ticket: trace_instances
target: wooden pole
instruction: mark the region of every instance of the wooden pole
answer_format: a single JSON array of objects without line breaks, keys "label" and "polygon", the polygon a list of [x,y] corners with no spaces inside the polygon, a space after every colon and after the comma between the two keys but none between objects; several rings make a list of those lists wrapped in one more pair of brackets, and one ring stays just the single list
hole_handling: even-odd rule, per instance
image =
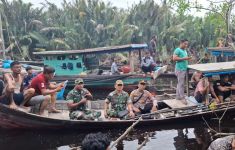
[{"label": "wooden pole", "polygon": [[133,52],[131,51],[129,51],[129,59],[131,71],[132,74],[134,71],[134,57],[133,59],[134,55],[133,57]]},{"label": "wooden pole", "polygon": [[0,12],[0,41],[1,39],[0,44],[0,50],[4,51],[3,52],[3,57],[4,61],[6,57],[5,54],[5,47],[4,42],[5,44],[2,30],[2,24],[1,11]]},{"label": "wooden pole", "polygon": [[186,87],[187,95],[189,98],[189,69],[187,69],[186,74]]}]

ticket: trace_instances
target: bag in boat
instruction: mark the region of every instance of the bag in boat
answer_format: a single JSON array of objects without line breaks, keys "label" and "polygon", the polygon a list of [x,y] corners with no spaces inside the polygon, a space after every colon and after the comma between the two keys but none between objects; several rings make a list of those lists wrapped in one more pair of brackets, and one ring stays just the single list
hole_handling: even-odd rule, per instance
[{"label": "bag in boat", "polygon": [[118,113],[118,117],[121,118],[125,117],[129,112],[128,110],[124,110],[119,112]]}]

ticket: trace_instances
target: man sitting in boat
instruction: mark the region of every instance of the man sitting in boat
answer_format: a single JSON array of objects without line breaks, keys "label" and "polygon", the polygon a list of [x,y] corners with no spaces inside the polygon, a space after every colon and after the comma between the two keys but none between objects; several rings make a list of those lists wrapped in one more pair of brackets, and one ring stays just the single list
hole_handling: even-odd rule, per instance
[{"label": "man sitting in boat", "polygon": [[40,106],[39,114],[42,115],[43,115],[44,110],[47,108],[49,102],[51,102],[51,106],[49,112],[54,113],[59,113],[60,111],[55,108],[56,98],[56,92],[60,91],[63,87],[63,83],[57,84],[57,85],[50,83],[50,79],[51,80],[54,78],[55,70],[53,67],[45,66],[43,71],[44,72],[37,75],[37,76],[33,78],[31,82],[30,87],[35,89],[35,93],[34,97],[30,100],[28,104],[31,105],[40,104],[41,108]]},{"label": "man sitting in boat", "polygon": [[31,66],[27,66],[26,69],[27,75],[24,76],[24,89],[28,89],[31,81],[36,75],[37,74],[33,73],[33,68]]},{"label": "man sitting in boat", "polygon": [[214,99],[215,99],[216,103],[220,103],[219,99],[214,90],[213,83],[213,79],[210,75],[210,77],[205,77],[201,78],[196,87],[194,94],[194,96],[197,101],[197,102],[201,103],[204,102],[207,106],[209,103],[209,99],[208,94],[210,93]]},{"label": "man sitting in boat", "polygon": [[141,80],[140,82],[139,80],[138,88],[131,92],[130,97],[131,102],[132,100],[133,106],[133,111],[138,114],[140,113],[143,114],[152,112],[157,111],[157,101],[154,97],[149,91],[145,90],[146,86],[147,83],[143,80]]},{"label": "man sitting in boat", "polygon": [[75,85],[74,89],[69,92],[66,98],[66,101],[68,101],[67,105],[70,110],[70,114],[69,115],[70,119],[79,120],[93,120],[97,119],[101,116],[101,112],[87,109],[87,101],[92,99],[92,96],[90,92],[85,88],[84,89],[84,84],[83,79],[79,78],[75,80]]},{"label": "man sitting in boat", "polygon": [[195,71],[192,76],[191,79],[190,83],[191,81],[191,86],[195,89],[198,83],[202,77],[202,73],[199,71]]},{"label": "man sitting in boat", "polygon": [[230,97],[231,93],[231,87],[232,85],[230,81],[229,83],[229,79],[228,75],[220,75],[220,79],[222,80],[216,81],[214,86],[215,92],[218,96],[220,103],[223,103],[226,98]]},{"label": "man sitting in boat", "polygon": [[230,87],[231,91],[231,98],[230,96],[231,100],[235,101],[235,74],[232,74],[231,76],[231,80],[232,86]]},{"label": "man sitting in boat", "polygon": [[6,73],[4,75],[5,85],[4,89],[5,88],[3,93],[5,93],[5,97],[0,101],[3,103],[9,105],[10,108],[16,109],[18,104],[19,105],[24,106],[25,103],[29,101],[34,94],[34,89],[31,88],[26,90],[23,93],[23,76],[21,73],[21,64],[17,61],[15,61],[11,63],[10,66],[12,72]]},{"label": "man sitting in boat", "polygon": [[[129,99],[129,96],[127,92],[123,91],[123,87],[124,85],[122,80],[117,80],[115,84],[115,91],[114,91],[110,93],[109,94],[105,100],[104,113],[105,117],[108,118],[108,117],[113,118],[123,118],[128,117],[128,113],[130,117],[134,117],[134,114],[132,108],[132,103]],[[109,110],[109,105],[111,102],[111,107]]]},{"label": "man sitting in boat", "polygon": [[118,69],[117,62],[117,58],[113,58],[113,62],[111,66],[111,71],[112,75],[119,75],[120,73]]},{"label": "man sitting in boat", "polygon": [[142,70],[146,75],[149,71],[151,73],[154,69],[154,68],[156,65],[152,57],[151,55],[150,57],[150,52],[147,51],[145,54],[145,58],[144,56],[141,60],[141,68]]}]

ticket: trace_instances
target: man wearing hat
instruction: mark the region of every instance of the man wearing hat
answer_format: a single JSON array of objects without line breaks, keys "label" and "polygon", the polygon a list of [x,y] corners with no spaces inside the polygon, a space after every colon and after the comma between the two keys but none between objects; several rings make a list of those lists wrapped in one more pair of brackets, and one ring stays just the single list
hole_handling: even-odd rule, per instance
[{"label": "man wearing hat", "polygon": [[143,114],[152,112],[157,111],[157,101],[154,97],[149,91],[145,90],[147,82],[143,80],[140,80],[138,85],[138,89],[133,90],[130,95],[130,100],[132,101],[133,105],[133,110],[135,113],[139,113]]},{"label": "man wearing hat", "polygon": [[[124,85],[122,80],[117,80],[114,87],[115,87],[115,90],[109,94],[105,100],[104,113],[105,117],[116,118],[125,118],[129,114],[130,117],[134,117],[134,114],[132,108],[132,104],[130,100],[129,101],[129,96],[127,92],[123,91],[123,87]],[[111,104],[111,108],[109,108],[109,104]]]},{"label": "man wearing hat", "polygon": [[97,111],[92,110],[88,110],[86,105],[87,101],[92,99],[92,96],[90,92],[85,88],[84,87],[84,83],[82,78],[79,78],[75,80],[75,85],[74,89],[69,92],[66,98],[66,101],[68,101],[67,105],[70,110],[70,115],[69,113],[70,119],[79,120],[91,120],[98,119],[101,115],[101,113]]}]

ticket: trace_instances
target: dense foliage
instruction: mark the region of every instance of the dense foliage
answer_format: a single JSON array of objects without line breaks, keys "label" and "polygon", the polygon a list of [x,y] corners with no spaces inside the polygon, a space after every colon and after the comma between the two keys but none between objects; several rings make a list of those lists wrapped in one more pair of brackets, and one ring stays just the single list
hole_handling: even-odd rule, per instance
[{"label": "dense foliage", "polygon": [[[71,2],[64,1],[61,8],[47,1],[41,7],[36,8],[30,3],[25,3],[20,0],[13,0],[12,2],[5,0],[1,0],[0,6],[3,24],[3,31],[6,47],[10,46],[13,48],[14,56],[19,58],[30,59],[32,51],[53,50],[63,50],[78,49],[134,43],[148,43],[153,35],[158,35],[158,49],[161,53],[163,59],[167,58],[178,44],[179,39],[187,37],[190,41],[190,49],[203,51],[204,47],[215,46],[217,38],[225,38],[228,31],[228,26],[225,18],[221,15],[225,10],[226,4],[222,3],[220,8],[215,8],[217,12],[211,10],[202,18],[189,15],[190,5],[181,0],[164,0],[160,5],[151,0],[147,0],[131,7],[128,9],[121,9],[105,3],[101,0],[75,0]],[[230,23],[234,23],[232,16],[231,19]],[[175,12],[173,8],[178,8]]]}]

